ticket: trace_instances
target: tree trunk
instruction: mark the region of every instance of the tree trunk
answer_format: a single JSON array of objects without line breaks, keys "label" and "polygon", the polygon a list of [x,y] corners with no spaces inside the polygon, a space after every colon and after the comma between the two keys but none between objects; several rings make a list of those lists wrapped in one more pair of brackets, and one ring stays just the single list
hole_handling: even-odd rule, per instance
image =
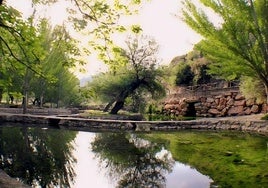
[{"label": "tree trunk", "polygon": [[23,114],[26,114],[27,113],[27,109],[28,97],[28,92],[26,91],[24,92],[23,103],[22,101],[23,107]]},{"label": "tree trunk", "polygon": [[115,101],[113,100],[111,101],[107,104],[103,110],[103,112],[108,112],[109,109]]},{"label": "tree trunk", "polygon": [[110,114],[117,114],[119,110],[123,108],[125,100],[128,96],[132,93],[142,84],[146,84],[145,80],[143,79],[138,79],[134,81],[135,82],[130,83],[129,87],[123,91],[119,94],[116,100],[116,102],[114,106],[110,112]]},{"label": "tree trunk", "polygon": [[0,89],[0,104],[2,102],[3,90],[4,89]]},{"label": "tree trunk", "polygon": [[265,89],[266,99],[266,105],[268,105],[268,85],[265,84],[264,87],[265,85]]},{"label": "tree trunk", "polygon": [[124,104],[124,101],[117,101],[115,105],[112,109],[110,113],[111,114],[117,114],[119,110],[123,108]]},{"label": "tree trunk", "polygon": [[46,88],[46,84],[44,79],[42,79],[40,83],[42,87],[42,88],[40,96],[40,103],[39,107],[41,107],[42,109],[44,102],[44,91],[45,93],[44,88]]},{"label": "tree trunk", "polygon": [[29,80],[29,70],[30,69],[26,68],[26,73],[24,79],[23,96],[24,94],[23,101],[23,114],[26,114],[27,113],[28,97]]},{"label": "tree trunk", "polygon": [[44,101],[42,100],[44,99],[43,94],[40,96],[40,103],[39,107],[42,108],[43,106]]}]

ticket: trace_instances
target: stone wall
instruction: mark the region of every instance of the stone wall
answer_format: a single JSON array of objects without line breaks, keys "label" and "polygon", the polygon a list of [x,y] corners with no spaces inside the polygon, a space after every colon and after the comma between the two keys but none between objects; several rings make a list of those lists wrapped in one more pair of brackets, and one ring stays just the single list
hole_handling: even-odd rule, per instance
[{"label": "stone wall", "polygon": [[257,103],[254,98],[250,99],[245,99],[245,97],[239,92],[238,88],[227,89],[229,90],[224,89],[212,91],[206,91],[200,92],[192,91],[192,93],[187,90],[180,89],[178,93],[172,95],[165,101],[163,109],[165,114],[178,116],[180,115],[185,116],[194,114],[199,117],[215,117],[234,116],[249,115],[254,114],[263,113],[267,111],[267,105],[261,103],[261,104]]},{"label": "stone wall", "polygon": [[66,129],[80,131],[98,132],[107,131],[111,132],[112,131],[139,131],[143,132],[152,131],[165,131],[190,129],[211,130],[235,130],[240,131],[253,132],[264,135],[268,135],[268,122],[265,120],[260,120],[260,114],[248,116],[227,117],[217,118],[199,118],[195,120],[187,121],[140,121],[118,120],[106,120],[90,119],[70,117],[61,117],[51,116],[16,114],[8,114],[0,113],[0,126],[21,126],[25,127],[27,126],[32,127]]}]

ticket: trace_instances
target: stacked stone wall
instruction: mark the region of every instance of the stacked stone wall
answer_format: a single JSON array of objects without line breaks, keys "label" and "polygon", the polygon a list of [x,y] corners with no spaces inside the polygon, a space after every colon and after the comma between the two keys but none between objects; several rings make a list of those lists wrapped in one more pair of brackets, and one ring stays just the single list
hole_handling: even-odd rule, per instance
[{"label": "stacked stone wall", "polygon": [[196,116],[201,117],[215,117],[236,116],[256,114],[267,111],[267,105],[262,103],[257,103],[255,98],[247,99],[240,93],[238,89],[231,90],[227,91],[223,89],[221,92],[217,91],[218,92],[202,92],[189,94],[189,91],[185,92],[182,91],[181,93],[171,96],[165,101],[163,110],[165,114],[179,116],[179,115],[186,116],[189,109],[189,105],[194,105],[195,112]]}]

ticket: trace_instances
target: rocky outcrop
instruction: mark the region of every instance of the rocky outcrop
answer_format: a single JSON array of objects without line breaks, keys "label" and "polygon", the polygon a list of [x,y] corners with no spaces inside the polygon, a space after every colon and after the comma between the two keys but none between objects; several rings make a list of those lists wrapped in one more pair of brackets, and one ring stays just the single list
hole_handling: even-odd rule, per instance
[{"label": "rocky outcrop", "polygon": [[165,114],[178,116],[180,115],[185,116],[189,111],[194,111],[195,115],[199,117],[216,117],[235,116],[248,115],[261,113],[267,112],[267,105],[262,103],[257,103],[254,98],[249,99],[245,99],[245,97],[240,93],[238,89],[229,90],[227,91],[222,88],[222,92],[210,92],[196,93],[192,94],[188,91],[184,93],[184,90],[179,90],[183,92],[172,96],[167,100],[166,100],[164,105],[163,110]]}]

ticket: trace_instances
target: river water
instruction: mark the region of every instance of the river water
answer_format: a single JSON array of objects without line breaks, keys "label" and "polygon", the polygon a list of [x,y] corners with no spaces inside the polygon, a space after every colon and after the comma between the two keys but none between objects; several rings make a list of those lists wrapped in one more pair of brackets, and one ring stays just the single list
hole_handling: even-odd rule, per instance
[{"label": "river water", "polygon": [[41,128],[33,128],[25,126],[9,127],[0,127],[0,147],[1,163],[0,168],[10,175],[33,187],[61,187],[84,188],[90,187],[103,188],[126,187],[156,187],[181,188],[237,187],[268,187],[268,137],[246,133],[230,132],[196,131],[164,132],[141,133],[125,132],[106,132],[100,133]]}]

